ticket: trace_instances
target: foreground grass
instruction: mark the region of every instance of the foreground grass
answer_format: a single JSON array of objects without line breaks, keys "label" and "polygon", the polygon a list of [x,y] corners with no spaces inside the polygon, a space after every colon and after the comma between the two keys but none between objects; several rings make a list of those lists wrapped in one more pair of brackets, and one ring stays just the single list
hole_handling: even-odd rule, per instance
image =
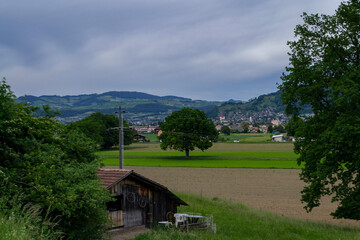
[{"label": "foreground grass", "polygon": [[192,230],[188,233],[179,231],[173,228],[168,229],[159,227],[154,229],[151,233],[144,234],[137,237],[136,240],[171,239],[246,239],[287,240],[295,240],[300,239],[313,240],[343,240],[360,239],[360,234],[359,230],[326,225],[305,221],[295,220],[248,208],[241,204],[237,203],[232,203],[224,200],[203,198],[198,196],[181,194],[176,194],[190,205],[178,208],[178,212],[199,212],[204,215],[212,215],[217,226],[217,234],[205,231],[200,231]]},{"label": "foreground grass", "polygon": [[26,204],[23,207],[17,206],[10,210],[9,209],[5,210],[0,209],[0,240],[51,240],[62,239],[62,234],[58,232],[53,232],[52,230],[56,225],[56,223],[51,223],[48,218],[43,219],[41,216],[41,211],[39,206]]},{"label": "foreground grass", "polygon": [[[221,168],[270,168],[293,169],[301,168],[297,164],[297,155],[291,152],[193,152],[190,156],[190,160],[186,160],[183,153],[179,152],[125,152],[124,156],[127,166],[146,166],[169,167],[198,167]],[[102,158],[102,162],[106,165],[118,165],[118,151],[103,151],[96,153]]]}]

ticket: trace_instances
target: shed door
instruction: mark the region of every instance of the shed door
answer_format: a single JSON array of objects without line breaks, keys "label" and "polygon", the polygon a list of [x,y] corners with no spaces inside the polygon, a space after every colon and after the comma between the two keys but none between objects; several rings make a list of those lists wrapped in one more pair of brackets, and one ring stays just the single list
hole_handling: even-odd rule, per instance
[{"label": "shed door", "polygon": [[124,211],[121,210],[117,211],[109,212],[108,215],[109,220],[112,222],[112,228],[120,227],[124,226],[124,217],[123,212]]},{"label": "shed door", "polygon": [[113,228],[118,227],[124,226],[124,222],[123,205],[123,195],[119,195],[114,197],[113,201],[111,201],[107,203],[108,215],[109,220],[111,220]]}]

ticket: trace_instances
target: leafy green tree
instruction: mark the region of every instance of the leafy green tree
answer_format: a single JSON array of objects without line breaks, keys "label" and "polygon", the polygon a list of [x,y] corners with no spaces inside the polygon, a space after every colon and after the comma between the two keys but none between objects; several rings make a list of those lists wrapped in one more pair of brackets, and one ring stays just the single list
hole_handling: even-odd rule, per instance
[{"label": "leafy green tree", "polygon": [[286,132],[283,126],[282,125],[278,125],[278,126],[273,127],[273,132],[277,131],[275,132],[279,133],[285,133]]},{"label": "leafy green tree", "polygon": [[303,120],[301,118],[297,117],[292,117],[286,125],[285,128],[286,131],[288,136],[295,136],[296,132],[296,131],[299,127],[302,123],[303,125]]},{"label": "leafy green tree", "polygon": [[160,145],[162,149],[166,150],[167,148],[174,149],[181,151],[185,151],[187,160],[189,157],[189,152],[195,149],[196,147],[203,151],[211,147],[214,141],[217,139],[218,133],[212,121],[206,116],[205,112],[196,109],[184,108],[180,110],[172,113],[172,114],[165,118],[165,122],[159,122],[160,129],[164,132],[159,136],[161,143]]},{"label": "leafy green tree", "polygon": [[306,209],[310,211],[320,205],[320,199],[326,195],[331,195],[333,201],[338,202],[338,208],[331,214],[337,218],[360,219],[360,93],[360,0],[349,0],[341,3],[334,15],[303,14],[304,24],[296,26],[295,33],[297,39],[288,43],[291,49],[290,56],[290,63],[282,77],[283,82],[279,87],[282,92],[282,98],[286,108],[286,113],[291,115],[293,119],[301,117],[301,112],[305,105],[311,106],[313,115],[302,116],[303,120],[295,130],[296,139],[295,146],[295,152],[300,154],[298,164],[305,163],[300,177],[307,184],[302,191],[302,201],[306,203]]},{"label": "leafy green tree", "polygon": [[222,126],[221,129],[221,133],[222,133],[226,135],[230,135],[231,133],[231,129],[227,126]]},{"label": "leafy green tree", "polygon": [[249,129],[249,123],[245,121],[243,121],[242,123],[241,121],[241,125],[243,129],[243,133],[248,133]]},{"label": "leafy green tree", "polygon": [[[71,129],[78,129],[102,148],[107,149],[119,144],[119,133],[117,129],[113,129],[119,126],[119,121],[117,117],[113,115],[109,114],[103,114],[99,112],[96,112],[85,118],[77,122],[71,123],[68,124]],[[124,121],[124,145],[129,145],[133,142],[134,134],[135,136],[135,131],[129,128],[128,122]]]},{"label": "leafy green tree", "polygon": [[270,124],[268,127],[268,131],[267,129],[268,133],[272,133],[273,131],[274,130],[272,125]]},{"label": "leafy green tree", "polygon": [[[58,225],[53,229],[64,233],[66,239],[100,239],[105,230],[106,216],[106,209],[105,202],[110,199],[109,194],[106,189],[100,186],[96,173],[101,161],[96,156],[93,142],[78,131],[71,131],[47,115],[38,118],[34,117],[34,108],[30,106],[16,103],[15,97],[4,79],[0,85],[0,199],[10,199],[14,196],[21,195],[23,204],[30,203],[41,206],[43,217],[47,216],[59,220]],[[0,206],[3,208],[12,208],[13,201],[8,201]]]}]

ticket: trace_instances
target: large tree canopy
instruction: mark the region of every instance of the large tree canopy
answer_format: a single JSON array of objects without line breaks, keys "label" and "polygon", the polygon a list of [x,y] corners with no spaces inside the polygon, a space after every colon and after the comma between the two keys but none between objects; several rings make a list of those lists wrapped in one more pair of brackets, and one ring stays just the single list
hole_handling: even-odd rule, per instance
[{"label": "large tree canopy", "polygon": [[[297,26],[295,30],[296,40],[288,43],[291,49],[290,56],[290,63],[282,77],[283,82],[279,87],[282,92],[282,98],[286,108],[286,113],[292,116],[294,122],[298,123],[295,134],[297,140],[295,144],[295,152],[300,154],[298,163],[305,163],[304,168],[300,176],[307,184],[302,192],[302,201],[306,203],[306,210],[311,211],[313,207],[319,206],[321,197],[325,195],[333,195],[332,200],[338,202],[339,206],[332,215],[337,218],[360,219],[360,42],[360,0],[342,2],[334,15],[303,14],[304,24]],[[300,110],[306,105],[311,107],[314,115],[302,116]]]},{"label": "large tree canopy", "polygon": [[105,202],[110,199],[109,195],[106,189],[100,186],[96,173],[100,163],[96,156],[93,142],[77,131],[70,131],[47,115],[36,119],[33,115],[35,109],[30,106],[16,103],[15,97],[4,80],[0,84],[0,200],[11,199],[1,203],[1,209],[13,207],[14,202],[10,200],[16,197],[20,198],[22,204],[31,203],[38,205],[42,208],[43,214],[49,216],[59,222],[55,230],[63,232],[66,239],[95,239],[102,238],[102,234],[105,229],[106,217],[106,209]]},{"label": "large tree canopy", "polygon": [[165,122],[159,122],[160,128],[163,132],[158,139],[162,140],[160,145],[162,149],[172,148],[181,151],[185,151],[187,160],[189,157],[189,151],[195,150],[195,146],[196,147],[203,151],[211,147],[214,140],[216,140],[218,133],[212,121],[206,116],[205,112],[201,111],[197,109],[183,108],[182,110],[173,112],[172,114],[165,118]]},{"label": "large tree canopy", "polygon": [[[102,148],[107,149],[119,144],[119,133],[117,129],[113,129],[119,126],[119,120],[116,116],[109,114],[103,114],[99,112],[96,112],[81,120],[77,122],[69,123],[68,126],[73,129],[78,129]],[[133,141],[134,136],[136,132],[132,129],[130,129],[128,124],[124,119],[124,145],[130,145]]]}]

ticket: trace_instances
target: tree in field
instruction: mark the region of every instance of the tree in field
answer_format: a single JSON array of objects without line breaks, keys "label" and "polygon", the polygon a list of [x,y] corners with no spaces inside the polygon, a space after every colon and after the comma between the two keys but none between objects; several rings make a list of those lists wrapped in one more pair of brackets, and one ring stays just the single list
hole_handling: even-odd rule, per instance
[{"label": "tree in field", "polygon": [[159,136],[161,143],[160,145],[162,149],[166,150],[167,148],[174,149],[181,151],[185,151],[187,160],[189,157],[189,152],[195,149],[196,147],[203,151],[211,147],[214,141],[217,139],[218,133],[212,121],[206,116],[205,112],[196,109],[184,108],[179,111],[172,112],[172,114],[165,118],[165,122],[159,122],[160,129],[164,132]]},{"label": "tree in field", "polygon": [[[113,129],[119,126],[119,121],[117,117],[113,115],[109,114],[103,114],[99,112],[96,112],[85,118],[77,122],[70,123],[68,124],[69,128],[73,129],[77,129],[79,130],[92,140],[103,149],[108,149],[115,145],[119,145],[119,134],[118,130]],[[124,121],[124,145],[129,145],[133,142],[134,134],[135,136],[135,131],[129,128],[128,122]]]},{"label": "tree in field", "polygon": [[231,129],[227,126],[222,126],[221,129],[221,133],[222,133],[226,135],[230,135],[231,133]]},{"label": "tree in field", "polygon": [[106,230],[105,225],[107,220],[105,202],[111,199],[106,189],[100,186],[96,173],[101,161],[96,156],[93,142],[78,131],[71,131],[47,115],[38,118],[34,117],[34,108],[28,105],[16,103],[15,97],[4,79],[0,84],[0,200],[9,199],[9,201],[1,202],[1,210],[14,208],[12,199],[18,196],[23,205],[29,203],[41,207],[43,215],[59,221],[54,231],[63,232],[65,239],[102,239],[102,233]]},{"label": "tree in field", "polygon": [[[306,210],[310,211],[320,205],[320,199],[326,195],[332,195],[332,200],[338,202],[338,207],[332,214],[335,218],[360,219],[360,41],[360,0],[351,0],[342,2],[334,15],[303,14],[304,24],[297,26],[295,30],[296,40],[289,42],[290,50],[290,63],[282,77],[283,82],[279,87],[282,92],[282,100],[286,106],[286,112],[298,124],[295,130],[295,152],[300,154],[298,164],[304,163],[304,168],[299,176],[307,184],[302,191],[302,201],[306,203]],[[306,105],[312,107],[313,116],[302,116],[301,111]]]}]

